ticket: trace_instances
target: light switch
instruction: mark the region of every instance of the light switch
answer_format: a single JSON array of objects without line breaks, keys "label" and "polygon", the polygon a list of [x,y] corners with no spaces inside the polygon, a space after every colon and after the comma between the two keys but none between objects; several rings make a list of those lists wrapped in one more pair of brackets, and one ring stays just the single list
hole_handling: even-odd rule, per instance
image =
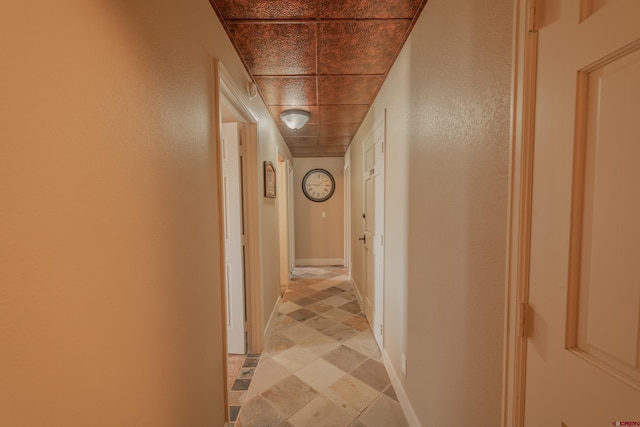
[{"label": "light switch", "polygon": [[326,213],[324,210],[322,213],[322,217],[325,218],[326,218]]}]

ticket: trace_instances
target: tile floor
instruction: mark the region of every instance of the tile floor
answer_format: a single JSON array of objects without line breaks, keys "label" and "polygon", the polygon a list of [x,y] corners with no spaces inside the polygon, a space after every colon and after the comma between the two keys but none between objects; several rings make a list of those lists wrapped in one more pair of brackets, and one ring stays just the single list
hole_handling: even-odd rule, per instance
[{"label": "tile floor", "polygon": [[306,267],[295,269],[294,276],[285,293],[271,334],[255,368],[248,366],[259,359],[254,355],[234,362],[232,388],[228,394],[233,416],[239,411],[239,415],[232,427],[400,427],[408,425],[381,359],[381,354],[359,305],[345,269],[334,267]]}]

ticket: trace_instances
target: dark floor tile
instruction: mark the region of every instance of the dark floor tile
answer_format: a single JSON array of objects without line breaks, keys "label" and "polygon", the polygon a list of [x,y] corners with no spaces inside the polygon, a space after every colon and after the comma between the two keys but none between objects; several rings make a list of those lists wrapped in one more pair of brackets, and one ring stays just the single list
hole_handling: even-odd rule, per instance
[{"label": "dark floor tile", "polygon": [[346,372],[349,372],[366,360],[366,356],[346,346],[343,345],[325,355],[321,357]]},{"label": "dark floor tile", "polygon": [[360,332],[347,325],[341,323],[337,323],[336,325],[330,328],[323,331],[322,333],[340,342],[342,342],[358,334]]},{"label": "dark floor tile", "polygon": [[390,385],[384,392],[385,396],[386,395],[397,402],[399,402],[398,398],[392,385]]},{"label": "dark floor tile", "polygon": [[291,301],[296,304],[302,307],[305,307],[309,305],[313,304],[317,302],[318,301],[314,299],[306,296],[304,297],[292,300]]},{"label": "dark floor tile", "polygon": [[381,392],[390,384],[390,379],[383,364],[373,359],[368,359],[350,373],[352,375],[361,381],[375,389]]},{"label": "dark floor tile", "polygon": [[233,384],[232,389],[234,391],[247,391],[251,382],[251,379],[236,379]]},{"label": "dark floor tile", "polygon": [[239,379],[252,379],[256,368],[255,367],[252,367],[248,368],[242,368],[238,374],[236,378]]},{"label": "dark floor tile", "polygon": [[257,366],[259,361],[259,357],[250,357],[248,356],[243,365],[243,368],[251,367],[255,367]]},{"label": "dark floor tile", "polygon": [[300,322],[301,322],[305,321],[317,315],[316,313],[305,308],[303,308],[292,312],[287,315]]},{"label": "dark floor tile", "polygon": [[345,292],[345,290],[338,288],[334,286],[335,287],[326,288],[328,289],[323,290],[324,293],[332,296],[338,294]]},{"label": "dark floor tile", "polygon": [[239,406],[231,406],[230,405],[229,410],[230,421],[235,422],[237,419],[241,407]]},{"label": "dark floor tile", "polygon": [[345,304],[339,307],[339,308],[352,313],[354,314],[358,314],[362,311],[361,310],[359,303],[356,301],[352,301],[350,302]]}]

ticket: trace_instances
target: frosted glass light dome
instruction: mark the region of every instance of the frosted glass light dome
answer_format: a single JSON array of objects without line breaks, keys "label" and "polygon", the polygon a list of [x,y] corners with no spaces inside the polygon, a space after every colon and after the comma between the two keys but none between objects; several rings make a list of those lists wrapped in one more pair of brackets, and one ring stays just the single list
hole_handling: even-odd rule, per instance
[{"label": "frosted glass light dome", "polygon": [[285,125],[291,129],[296,130],[300,129],[306,124],[310,117],[310,112],[303,110],[292,109],[283,111],[280,115],[281,120],[285,123]]}]

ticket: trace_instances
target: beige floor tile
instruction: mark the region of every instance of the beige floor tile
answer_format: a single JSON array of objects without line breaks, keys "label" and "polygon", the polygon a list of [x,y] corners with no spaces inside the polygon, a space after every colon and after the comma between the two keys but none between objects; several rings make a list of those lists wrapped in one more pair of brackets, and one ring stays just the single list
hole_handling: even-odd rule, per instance
[{"label": "beige floor tile", "polygon": [[354,417],[342,410],[332,402],[324,396],[320,395],[290,418],[289,420],[294,427],[344,427],[350,424]]},{"label": "beige floor tile", "polygon": [[261,394],[272,406],[287,417],[291,416],[306,404],[313,400],[319,393],[309,385],[296,376],[291,375],[273,386]]},{"label": "beige floor tile", "polygon": [[363,414],[357,419],[368,427],[387,427],[391,426],[398,427],[408,427],[408,423],[400,405],[385,395],[380,395],[363,413]]},{"label": "beige floor tile", "polygon": [[330,279],[322,281],[313,284],[308,287],[310,288],[321,291],[327,289],[336,285],[339,281],[338,281]]},{"label": "beige floor tile", "polygon": [[304,322],[304,325],[310,327],[315,330],[319,332],[323,332],[337,325],[337,322],[320,316],[317,316]]},{"label": "beige floor tile", "polygon": [[292,372],[295,372],[317,359],[319,356],[311,351],[300,346],[297,345],[274,356],[273,359]]},{"label": "beige floor tile", "polygon": [[282,331],[298,323],[296,320],[290,317],[285,315],[282,315],[277,317],[274,321],[273,326],[273,332],[277,333]]},{"label": "beige floor tile", "polygon": [[324,338],[318,338],[311,342],[303,345],[302,346],[307,349],[319,356],[321,356],[334,350],[340,346],[340,342],[334,339],[325,336]]},{"label": "beige floor tile", "polygon": [[280,313],[287,314],[300,309],[303,307],[291,301],[287,301],[280,304],[281,305],[277,308]]},{"label": "beige floor tile", "polygon": [[334,309],[334,307],[324,304],[320,301],[310,305],[306,307],[308,309],[316,313],[320,314],[328,311]]},{"label": "beige floor tile", "polygon": [[353,316],[353,314],[337,308],[333,309],[320,314],[322,317],[333,320],[339,323],[340,323],[349,318]]},{"label": "beige floor tile", "polygon": [[240,371],[247,355],[239,355],[229,354],[227,357],[227,376],[231,378],[235,378]]},{"label": "beige floor tile", "polygon": [[378,346],[374,338],[372,333],[369,331],[365,331],[347,340],[343,341],[343,344],[367,356],[372,356],[379,352]]},{"label": "beige floor tile", "polygon": [[350,372],[367,359],[366,356],[346,346],[342,345],[329,353],[324,355],[323,359],[329,362],[346,372]]},{"label": "beige floor tile", "polygon": [[331,400],[354,417],[358,416],[379,394],[379,392],[357,379],[347,374],[327,389],[322,394]]},{"label": "beige floor tile", "polygon": [[305,344],[313,342],[315,340],[321,340],[327,336],[302,323],[298,323],[300,324],[292,326],[281,332],[281,334],[296,343],[301,344]]},{"label": "beige floor tile", "polygon": [[229,406],[240,406],[244,403],[245,399],[246,391],[229,391],[228,394],[228,402]]},{"label": "beige floor tile", "polygon": [[333,384],[347,373],[323,359],[318,359],[307,366],[296,372],[296,375],[317,390],[321,392]]},{"label": "beige floor tile", "polygon": [[[349,300],[338,295],[335,295],[331,297],[324,300],[323,299],[323,304],[328,305],[335,307],[338,307],[346,304],[350,302]],[[353,315],[353,313],[350,314]]]},{"label": "beige floor tile", "polygon": [[255,373],[251,383],[250,388],[257,393],[262,393],[280,381],[289,376],[291,372],[275,360],[269,359],[260,362],[259,366]]},{"label": "beige floor tile", "polygon": [[271,355],[282,352],[283,351],[294,346],[296,343],[282,335],[276,333],[272,333],[266,343],[264,350],[264,354]]},{"label": "beige floor tile", "polygon": [[244,427],[276,427],[283,422],[286,418],[272,407],[265,399],[260,396],[258,396],[246,403],[242,406],[236,426],[241,425]]}]

